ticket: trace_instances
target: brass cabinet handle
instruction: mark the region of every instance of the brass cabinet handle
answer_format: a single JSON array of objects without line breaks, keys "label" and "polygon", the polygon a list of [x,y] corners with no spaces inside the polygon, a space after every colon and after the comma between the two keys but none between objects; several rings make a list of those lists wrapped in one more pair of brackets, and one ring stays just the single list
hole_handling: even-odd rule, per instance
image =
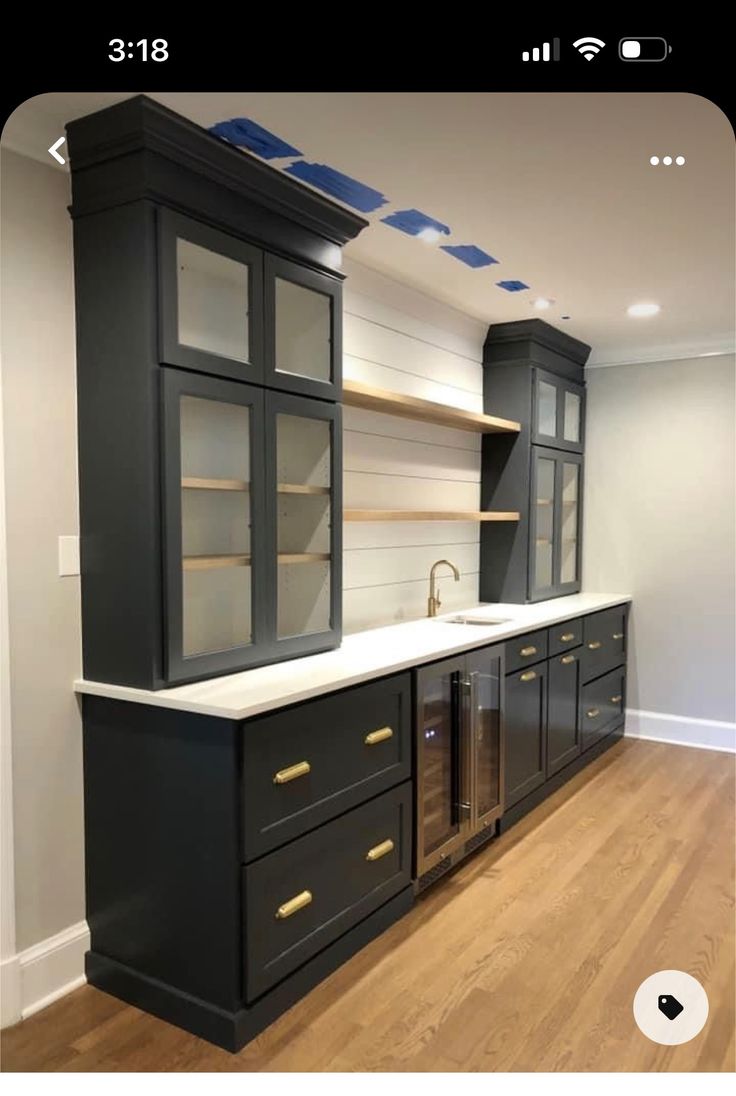
[{"label": "brass cabinet handle", "polygon": [[287,783],[302,776],[307,775],[311,770],[310,762],[302,761],[291,766],[274,773],[273,783],[278,785]]},{"label": "brass cabinet handle", "polygon": [[312,893],[308,890],[305,890],[280,906],[277,910],[275,915],[277,919],[286,919],[311,903],[313,899]]},{"label": "brass cabinet handle", "polygon": [[622,700],[622,695],[617,695],[610,698],[610,702],[616,704],[620,703]]},{"label": "brass cabinet handle", "polygon": [[576,657],[573,655],[567,655],[560,659],[561,664],[566,665],[576,662]]},{"label": "brass cabinet handle", "polygon": [[620,632],[612,634],[612,638],[615,640],[623,639],[624,637],[624,633]]},{"label": "brass cabinet handle", "polygon": [[533,655],[537,653],[537,646],[528,646],[524,647],[520,650],[520,656],[527,657]]},{"label": "brass cabinet handle", "polygon": [[588,644],[588,648],[591,650],[596,650],[602,647],[602,641],[594,641]]},{"label": "brass cabinet handle", "polygon": [[575,633],[564,633],[559,637],[561,642],[569,642],[575,639]]},{"label": "brass cabinet handle", "polygon": [[528,671],[521,674],[520,679],[521,682],[528,682],[534,680],[537,676],[536,671]]},{"label": "brass cabinet handle", "polygon": [[597,708],[593,708],[586,713],[588,718],[594,719],[600,714],[600,710]]},{"label": "brass cabinet handle", "polygon": [[364,743],[369,746],[371,746],[387,740],[393,737],[393,728],[386,726],[369,733],[365,736]]},{"label": "brass cabinet handle", "polygon": [[378,860],[389,853],[394,850],[394,843],[392,839],[386,839],[386,840],[375,846],[368,851],[366,855],[366,860],[372,862]]}]

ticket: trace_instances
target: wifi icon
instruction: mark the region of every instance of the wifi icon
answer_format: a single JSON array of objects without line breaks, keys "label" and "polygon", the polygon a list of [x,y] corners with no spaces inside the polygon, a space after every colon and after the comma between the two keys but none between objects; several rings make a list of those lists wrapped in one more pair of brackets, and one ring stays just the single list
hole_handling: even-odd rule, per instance
[{"label": "wifi icon", "polygon": [[605,45],[603,41],[594,37],[588,36],[579,39],[573,43],[573,47],[577,49],[579,53],[589,61],[595,57]]}]

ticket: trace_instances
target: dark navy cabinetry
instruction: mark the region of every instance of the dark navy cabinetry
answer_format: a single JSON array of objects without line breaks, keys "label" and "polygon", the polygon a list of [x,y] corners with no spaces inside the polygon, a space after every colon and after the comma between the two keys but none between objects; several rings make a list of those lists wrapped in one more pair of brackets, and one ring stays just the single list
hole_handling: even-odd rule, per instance
[{"label": "dark navy cabinetry", "polygon": [[532,602],[579,592],[581,580],[583,457],[585,430],[584,364],[591,348],[539,319],[490,326],[484,348],[484,406],[521,423],[521,431],[517,436],[484,435],[482,442],[481,508],[518,510],[522,517],[517,525],[504,527],[484,523],[481,528],[480,598],[485,601]]},{"label": "dark navy cabinetry", "polygon": [[141,95],[70,124],[75,263],[84,677],[152,689],[337,646],[341,632],[341,300],[340,247],[365,227],[362,219]]}]

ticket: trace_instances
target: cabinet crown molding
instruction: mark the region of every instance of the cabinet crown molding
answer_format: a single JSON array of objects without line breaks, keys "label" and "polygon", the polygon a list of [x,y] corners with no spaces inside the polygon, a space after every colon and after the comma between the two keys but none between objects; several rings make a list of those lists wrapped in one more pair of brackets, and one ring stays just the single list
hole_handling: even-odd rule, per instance
[{"label": "cabinet crown molding", "polygon": [[484,345],[483,366],[517,361],[521,364],[539,364],[550,371],[582,382],[583,368],[591,352],[591,347],[538,318],[490,325]]},{"label": "cabinet crown molding", "polygon": [[236,231],[243,230],[224,202],[217,203],[216,195],[227,191],[238,200],[292,222],[339,247],[355,237],[368,223],[364,218],[312,190],[241,149],[231,145],[145,95],[138,95],[69,123],[66,127],[73,182],[72,217],[79,217],[131,201],[148,198],[190,212],[195,208],[191,178],[198,179],[197,206],[201,207],[202,187],[210,185],[221,225]]}]

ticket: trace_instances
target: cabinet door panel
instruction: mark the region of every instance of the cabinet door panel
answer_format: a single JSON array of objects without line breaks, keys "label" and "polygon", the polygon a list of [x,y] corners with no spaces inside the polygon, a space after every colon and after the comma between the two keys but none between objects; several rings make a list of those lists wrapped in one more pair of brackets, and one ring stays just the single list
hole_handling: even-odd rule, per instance
[{"label": "cabinet door panel", "polygon": [[340,399],[342,358],[341,341],[341,282],[337,279],[275,256],[267,255],[265,261],[266,383],[274,387],[299,394],[334,400]]},{"label": "cabinet door panel", "polygon": [[579,453],[584,450],[584,425],[585,391],[583,386],[535,367],[533,374],[533,406],[532,441],[537,444]]},{"label": "cabinet door panel", "polygon": [[171,683],[241,668],[262,660],[265,635],[265,560],[263,450],[263,394],[256,388],[166,368],[163,372],[163,426],[165,593],[165,631],[168,679]]},{"label": "cabinet door panel", "polygon": [[334,646],[339,642],[341,623],[341,408],[336,405],[271,392],[266,395],[266,470],[271,578],[270,589],[274,590],[273,622],[276,650],[284,655],[306,653]]},{"label": "cabinet door panel", "polygon": [[575,653],[568,653],[550,659],[548,666],[549,673],[547,739],[547,777],[552,776],[577,756],[581,750],[579,693],[580,685],[580,660]]},{"label": "cabinet door panel", "polygon": [[161,362],[209,374],[262,384],[264,377],[263,346],[263,253],[248,243],[164,208],[159,213],[159,234]]},{"label": "cabinet door panel", "polygon": [[582,513],[582,456],[534,445],[532,451],[529,564],[529,600],[535,601],[577,592],[580,588]]},{"label": "cabinet door panel", "polygon": [[505,680],[505,809],[511,807],[544,782],[546,773],[546,742],[547,682],[546,665],[540,664],[532,669],[508,675]]}]

